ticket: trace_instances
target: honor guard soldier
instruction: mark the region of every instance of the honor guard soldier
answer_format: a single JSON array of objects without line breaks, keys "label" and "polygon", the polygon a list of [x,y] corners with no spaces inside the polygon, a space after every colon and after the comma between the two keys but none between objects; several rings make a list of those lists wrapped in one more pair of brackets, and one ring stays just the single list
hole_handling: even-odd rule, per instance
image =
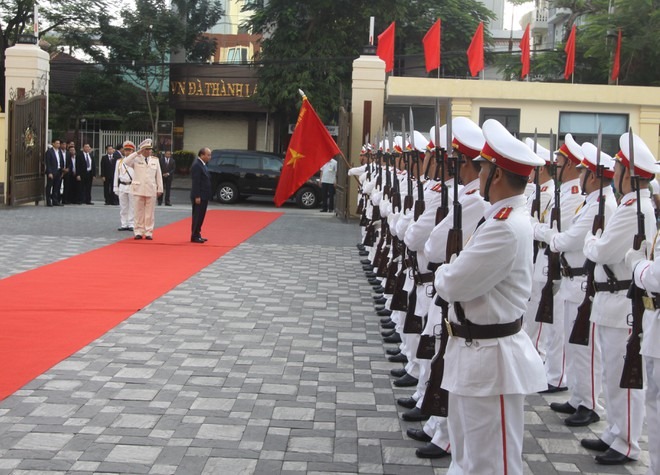
[{"label": "honor guard soldier", "polygon": [[522,453],[524,425],[524,395],[542,390],[546,385],[542,361],[522,327],[522,317],[531,293],[533,232],[526,208],[524,192],[532,168],[545,165],[525,144],[516,139],[497,121],[489,118],[482,127],[486,143],[481,153],[480,192],[490,206],[462,252],[437,269],[435,283],[436,293],[454,309],[446,323],[449,336],[442,387],[449,392],[449,411],[448,420],[452,454],[451,474],[465,473],[473,475],[499,473],[523,474]]},{"label": "honor guard soldier", "polygon": [[[588,234],[584,244],[584,255],[596,264],[594,278],[596,291],[590,319],[595,325],[595,333],[600,345],[607,419],[607,426],[599,439],[585,439],[581,441],[583,447],[603,453],[595,457],[596,462],[609,465],[622,464],[639,458],[640,450],[638,442],[641,435],[644,415],[644,389],[620,388],[620,383],[626,352],[626,344],[631,332],[628,320],[631,313],[631,300],[626,298],[631,282],[632,269],[625,261],[626,252],[631,248],[638,226],[638,205],[643,215],[645,236],[650,237],[656,234],[655,218],[648,185],[660,168],[652,154],[640,138],[633,135],[634,165],[634,174],[639,177],[639,193],[632,187],[629,155],[631,138],[627,132],[620,137],[620,150],[616,156],[614,186],[623,195],[617,208],[602,233]],[[657,452],[657,447],[649,452]]]},{"label": "honor guard soldier", "polygon": [[[583,197],[581,193],[579,176],[581,171],[577,168],[584,158],[581,146],[577,143],[569,132],[565,137],[564,143],[556,153],[557,180],[560,185],[560,231],[567,231],[577,210],[583,202]],[[567,390],[565,368],[564,327],[564,314],[561,298],[555,295],[554,301],[553,324],[544,326],[546,342],[546,355],[545,364],[548,387],[542,392],[551,393]],[[557,280],[555,288],[557,292],[561,281]]]},{"label": "honor guard soldier", "polygon": [[[536,148],[535,153],[545,161],[545,166],[535,168],[530,178],[532,190],[527,197],[527,208],[533,223],[547,223],[550,219],[550,211],[552,207],[555,187],[551,169],[554,165],[553,158],[551,152],[530,138],[526,138],[525,142],[532,151]],[[536,321],[536,315],[541,296],[542,288],[547,279],[546,275],[548,262],[545,252],[545,243],[534,240],[534,270],[532,284],[532,293],[523,321],[523,328],[529,336],[541,358],[545,361],[546,349],[544,323]]]},{"label": "honor guard soldier", "polygon": [[135,146],[132,141],[125,141],[121,149],[122,157],[116,160],[115,165],[115,170],[113,182],[113,191],[118,197],[120,209],[120,226],[117,231],[133,231],[134,225],[134,213],[133,196],[131,193],[131,186],[133,175],[133,169],[124,163],[126,157],[135,151]]},{"label": "honor guard soldier", "polygon": [[[656,449],[660,446],[660,302],[660,240],[656,231],[653,238],[647,235],[650,245],[648,259],[645,254],[645,246],[638,250],[630,249],[626,255],[626,262],[633,270],[634,284],[645,291],[643,323],[643,334],[641,352],[644,358],[646,374],[646,417],[648,436],[649,457],[650,461],[648,475],[660,474],[660,451]],[[645,145],[636,140],[635,147],[636,159],[643,151],[647,155],[651,153]]]},{"label": "honor guard soldier", "polygon": [[564,325],[567,384],[571,394],[566,403],[553,402],[550,406],[554,411],[570,415],[564,421],[567,426],[584,426],[600,420],[598,413],[604,410],[598,401],[602,389],[601,380],[600,349],[598,340],[593,337],[593,325],[587,330],[590,334],[587,345],[569,343],[569,337],[572,332],[580,304],[584,301],[587,276],[587,268],[583,251],[585,237],[591,233],[595,217],[599,213],[601,202],[603,215],[597,221],[607,224],[616,208],[616,200],[611,185],[614,174],[614,160],[591,143],[582,144],[584,159],[578,168],[581,169],[580,181],[582,192],[587,195],[583,204],[572,218],[569,228],[565,231],[559,232],[548,224],[536,224],[535,229],[535,236],[550,247],[551,252],[561,252],[562,270],[562,278],[558,297],[562,304],[560,310],[565,314]]}]

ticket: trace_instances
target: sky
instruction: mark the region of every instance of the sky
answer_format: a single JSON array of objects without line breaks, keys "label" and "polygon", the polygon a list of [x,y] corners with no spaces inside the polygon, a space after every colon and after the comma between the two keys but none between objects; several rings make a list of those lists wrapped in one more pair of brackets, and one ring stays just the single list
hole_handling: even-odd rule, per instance
[{"label": "sky", "polygon": [[511,16],[513,10],[513,30],[521,30],[519,22],[523,15],[530,11],[534,9],[534,2],[530,0],[527,4],[519,5],[514,6],[507,1],[504,8],[503,29],[506,30],[511,30]]}]

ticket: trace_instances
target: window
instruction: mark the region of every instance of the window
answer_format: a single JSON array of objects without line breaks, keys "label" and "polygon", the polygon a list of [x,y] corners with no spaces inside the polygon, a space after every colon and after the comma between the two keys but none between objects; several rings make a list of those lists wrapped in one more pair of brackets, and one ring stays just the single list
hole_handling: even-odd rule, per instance
[{"label": "window", "polygon": [[489,119],[494,119],[498,121],[513,135],[517,137],[520,131],[520,109],[490,108],[480,108],[480,114],[479,125],[482,126],[485,121]]},{"label": "window", "polygon": [[272,157],[263,157],[263,169],[278,172],[282,169],[282,163],[279,159]]},{"label": "window", "polygon": [[248,47],[234,47],[232,48],[228,48],[227,55],[227,63],[237,63],[235,64],[243,63],[247,63]]},{"label": "window", "polygon": [[237,166],[243,169],[249,169],[253,170],[256,169],[260,169],[260,157],[256,156],[246,155],[237,157],[236,162]]},{"label": "window", "polygon": [[610,155],[614,155],[619,149],[619,137],[627,131],[629,118],[627,114],[609,114],[574,112],[560,112],[559,121],[559,137],[562,141],[567,133],[571,133],[573,137],[578,143],[589,142],[596,144],[600,125],[602,134],[602,150]]}]

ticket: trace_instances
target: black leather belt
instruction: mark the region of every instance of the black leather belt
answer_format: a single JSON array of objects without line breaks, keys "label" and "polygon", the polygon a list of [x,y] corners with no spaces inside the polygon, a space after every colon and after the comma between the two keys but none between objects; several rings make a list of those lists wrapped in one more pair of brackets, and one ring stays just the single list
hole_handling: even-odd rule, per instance
[{"label": "black leather belt", "polygon": [[131,185],[132,182],[124,183],[126,182],[120,181],[120,184],[129,185]]},{"label": "black leather belt", "polygon": [[587,276],[587,270],[584,266],[582,267],[574,267],[562,266],[561,271],[561,275],[565,277],[572,278],[580,276]]},{"label": "black leather belt", "polygon": [[647,294],[642,297],[644,308],[648,310],[656,310],[660,309],[660,294],[650,293],[652,294]]},{"label": "black leather belt", "polygon": [[522,328],[522,316],[520,318],[512,322],[501,324],[477,325],[468,321],[463,325],[445,320],[449,336],[463,338],[467,340],[482,339],[491,339],[504,337],[513,335],[519,332]]},{"label": "black leather belt", "polygon": [[433,272],[430,272],[426,273],[418,273],[414,275],[414,278],[415,284],[420,285],[433,282],[434,280],[434,274]]},{"label": "black leather belt", "polygon": [[633,280],[625,280],[621,281],[619,280],[609,282],[594,282],[594,287],[597,292],[602,292],[606,291],[612,293],[623,290],[628,290]]}]

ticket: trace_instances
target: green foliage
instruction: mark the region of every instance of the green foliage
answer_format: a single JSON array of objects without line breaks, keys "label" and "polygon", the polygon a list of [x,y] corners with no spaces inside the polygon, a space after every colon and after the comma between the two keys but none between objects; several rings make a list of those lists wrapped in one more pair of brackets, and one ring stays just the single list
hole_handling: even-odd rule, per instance
[{"label": "green foliage", "polygon": [[342,104],[340,100],[341,90],[350,90],[353,59],[360,55],[368,39],[369,16],[376,17],[376,35],[384,30],[392,21],[396,21],[396,42],[395,61],[399,61],[398,67],[402,66],[400,55],[422,53],[421,39],[437,18],[442,18],[443,68],[446,74],[464,75],[467,70],[465,51],[480,20],[487,21],[493,14],[476,0],[281,0],[272,0],[268,2],[251,2],[246,8],[254,13],[247,25],[255,33],[264,34],[261,47],[258,102],[272,110],[282,112],[291,121],[296,115],[301,102],[296,90],[303,89],[325,123],[331,122]]},{"label": "green foliage", "polygon": [[173,157],[176,163],[177,169],[180,173],[187,172],[190,168],[196,156],[194,152],[182,150],[178,150],[173,152]]}]

